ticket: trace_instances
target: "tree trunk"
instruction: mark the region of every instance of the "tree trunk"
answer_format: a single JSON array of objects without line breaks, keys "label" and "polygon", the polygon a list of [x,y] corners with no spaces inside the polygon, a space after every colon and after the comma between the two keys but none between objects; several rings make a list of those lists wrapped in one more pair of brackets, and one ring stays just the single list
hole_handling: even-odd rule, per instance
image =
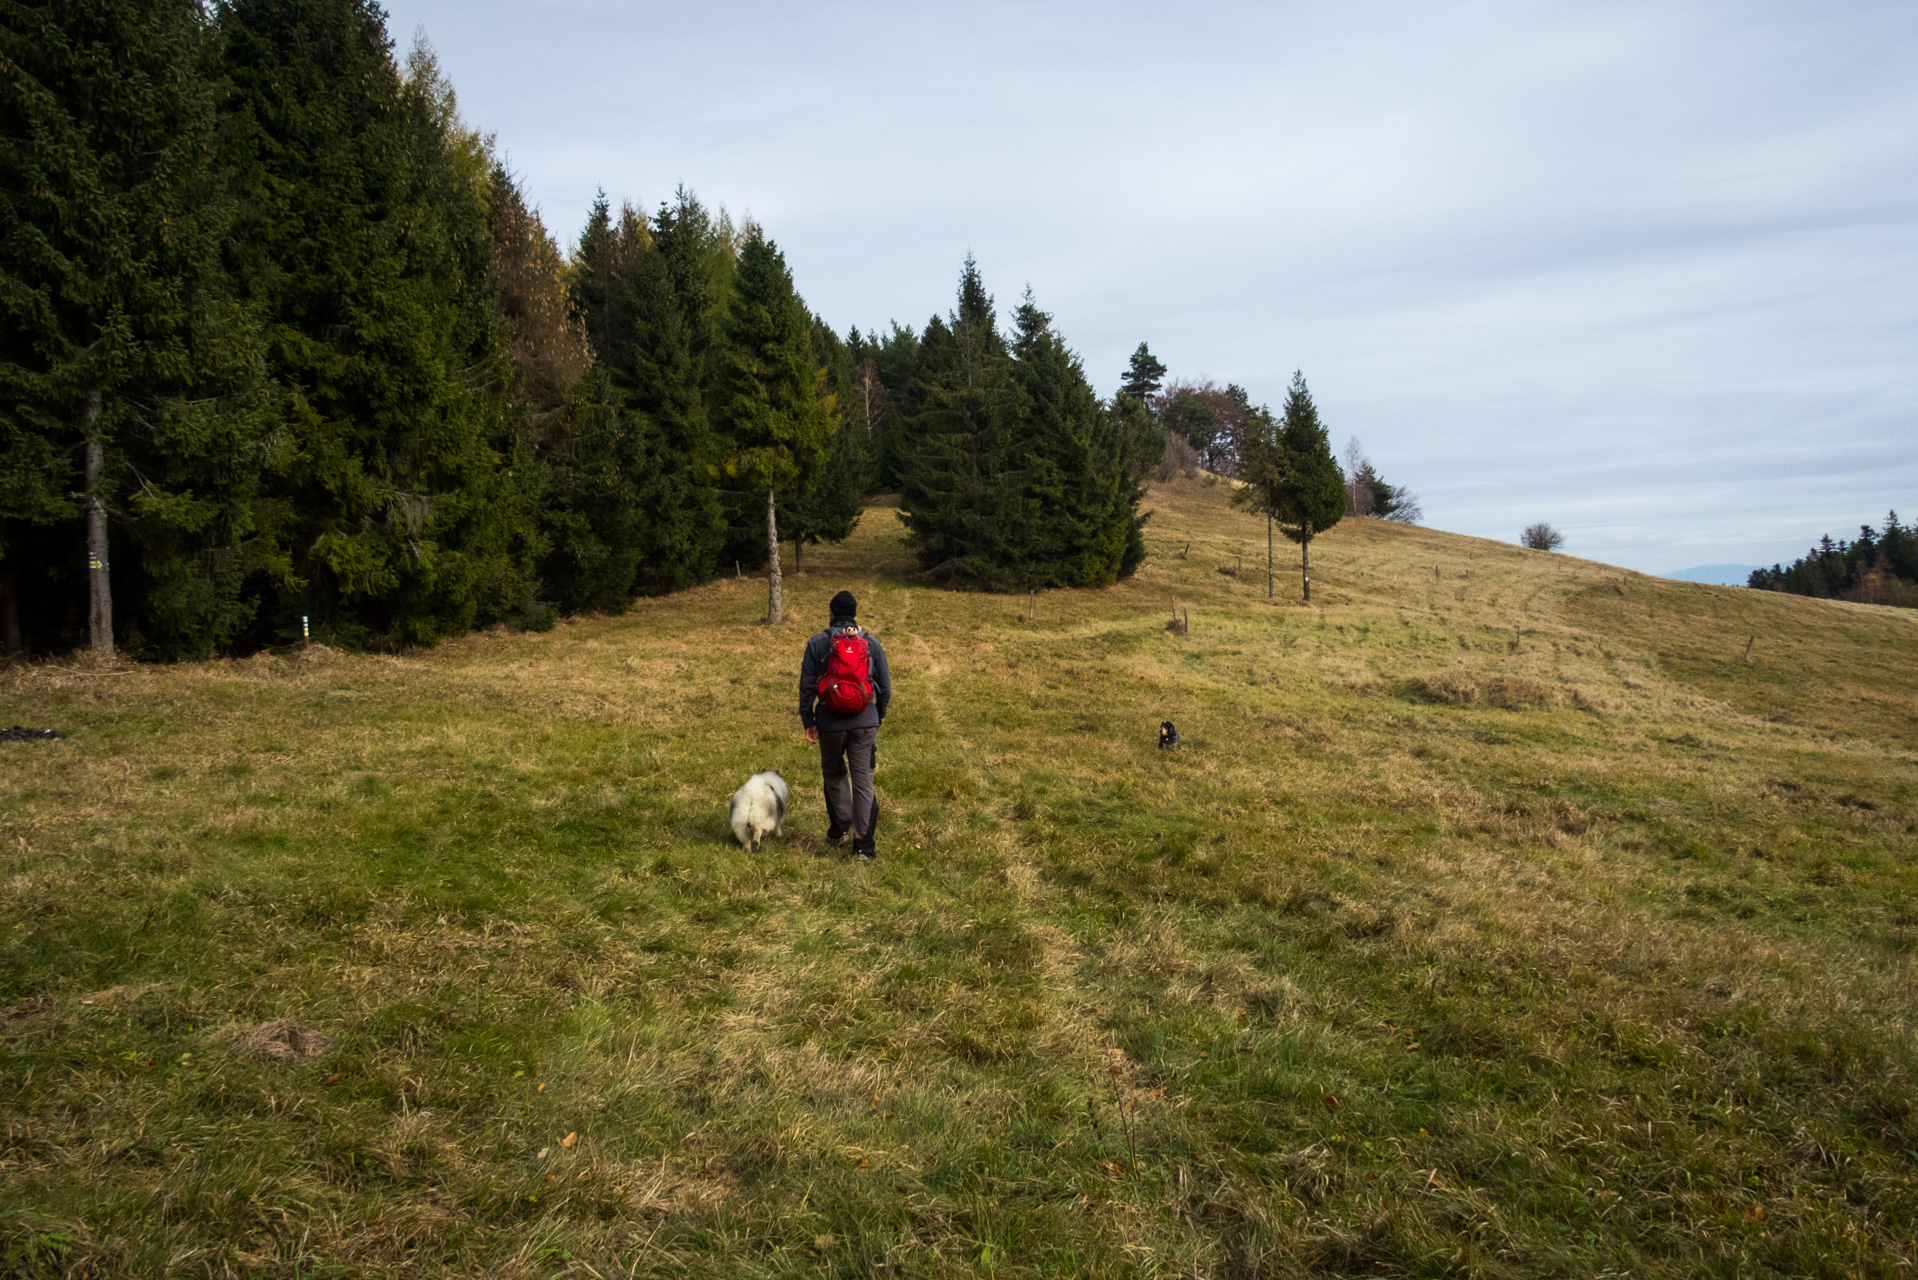
[{"label": "tree trunk", "polygon": [[1274,595],[1274,557],[1273,534],[1273,518],[1268,514],[1268,600],[1272,599]]},{"label": "tree trunk", "polygon": [[17,601],[14,569],[10,566],[2,566],[0,570],[0,650],[8,659],[24,655],[24,648]]},{"label": "tree trunk", "polygon": [[87,522],[90,650],[97,657],[110,658],[114,653],[112,605],[108,556],[108,534],[104,501],[99,494],[104,466],[104,451],[100,441],[92,438],[101,409],[101,392],[96,388],[89,395],[83,421],[83,433],[88,437],[85,447],[85,475],[87,506]]},{"label": "tree trunk", "polygon": [[766,518],[769,553],[769,600],[767,624],[774,627],[783,623],[782,601],[782,586],[780,562],[780,540],[777,532],[775,490],[769,487]]},{"label": "tree trunk", "polygon": [[1302,556],[1302,576],[1304,603],[1310,604],[1309,537],[1301,542]]}]

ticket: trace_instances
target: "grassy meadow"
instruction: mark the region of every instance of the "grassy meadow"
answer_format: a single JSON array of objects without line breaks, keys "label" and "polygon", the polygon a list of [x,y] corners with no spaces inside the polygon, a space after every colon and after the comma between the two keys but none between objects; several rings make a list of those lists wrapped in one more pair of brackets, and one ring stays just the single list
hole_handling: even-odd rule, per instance
[{"label": "grassy meadow", "polygon": [[[540,634],[484,633],[411,657],[310,653],[171,667],[27,665],[0,672],[0,723],[61,728],[64,742],[0,744],[0,1274],[30,1276],[1821,1276],[1907,1276],[1918,1263],[1913,1009],[1918,975],[1918,614],[1652,579],[1564,556],[1362,519],[1314,543],[1314,606],[1299,605],[1295,547],[1280,541],[1279,600],[1265,600],[1263,525],[1226,507],[1223,487],[1185,479],[1154,488],[1147,567],[1112,590],[1013,598],[939,591],[917,581],[893,509],[876,505],[845,547],[809,549],[784,628],[764,628],[764,581],[725,581]],[[798,651],[842,586],[887,645],[897,687],[879,750],[880,860],[856,866],[826,848],[817,770],[794,714]],[[794,786],[787,835],[756,856],[730,842],[725,799],[756,768],[780,767]],[[1185,745],[1157,751],[1157,722],[1172,719]]]}]

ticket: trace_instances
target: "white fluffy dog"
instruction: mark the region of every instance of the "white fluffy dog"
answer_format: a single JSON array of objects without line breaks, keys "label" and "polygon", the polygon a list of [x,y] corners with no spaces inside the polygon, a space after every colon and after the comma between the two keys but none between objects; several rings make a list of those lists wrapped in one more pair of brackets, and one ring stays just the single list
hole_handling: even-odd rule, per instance
[{"label": "white fluffy dog", "polygon": [[788,789],[787,783],[778,771],[768,770],[755,774],[733,794],[730,803],[730,820],[733,834],[746,849],[756,851],[765,834],[782,835]]}]

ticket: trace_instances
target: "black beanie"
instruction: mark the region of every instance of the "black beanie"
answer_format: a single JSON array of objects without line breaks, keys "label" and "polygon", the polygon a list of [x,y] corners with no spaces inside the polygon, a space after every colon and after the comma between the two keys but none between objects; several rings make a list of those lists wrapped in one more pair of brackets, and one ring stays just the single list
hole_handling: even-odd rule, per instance
[{"label": "black beanie", "polygon": [[835,619],[841,618],[850,620],[856,618],[857,604],[855,597],[848,591],[842,590],[833,597],[830,603],[830,616]]}]

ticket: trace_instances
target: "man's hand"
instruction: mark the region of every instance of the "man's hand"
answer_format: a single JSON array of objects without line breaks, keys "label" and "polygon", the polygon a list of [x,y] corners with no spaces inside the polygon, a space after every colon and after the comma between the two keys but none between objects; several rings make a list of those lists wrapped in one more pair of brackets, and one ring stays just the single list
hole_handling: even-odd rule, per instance
[{"label": "man's hand", "polygon": [[816,727],[807,727],[804,731],[805,739],[809,745],[818,745],[818,731]]}]

